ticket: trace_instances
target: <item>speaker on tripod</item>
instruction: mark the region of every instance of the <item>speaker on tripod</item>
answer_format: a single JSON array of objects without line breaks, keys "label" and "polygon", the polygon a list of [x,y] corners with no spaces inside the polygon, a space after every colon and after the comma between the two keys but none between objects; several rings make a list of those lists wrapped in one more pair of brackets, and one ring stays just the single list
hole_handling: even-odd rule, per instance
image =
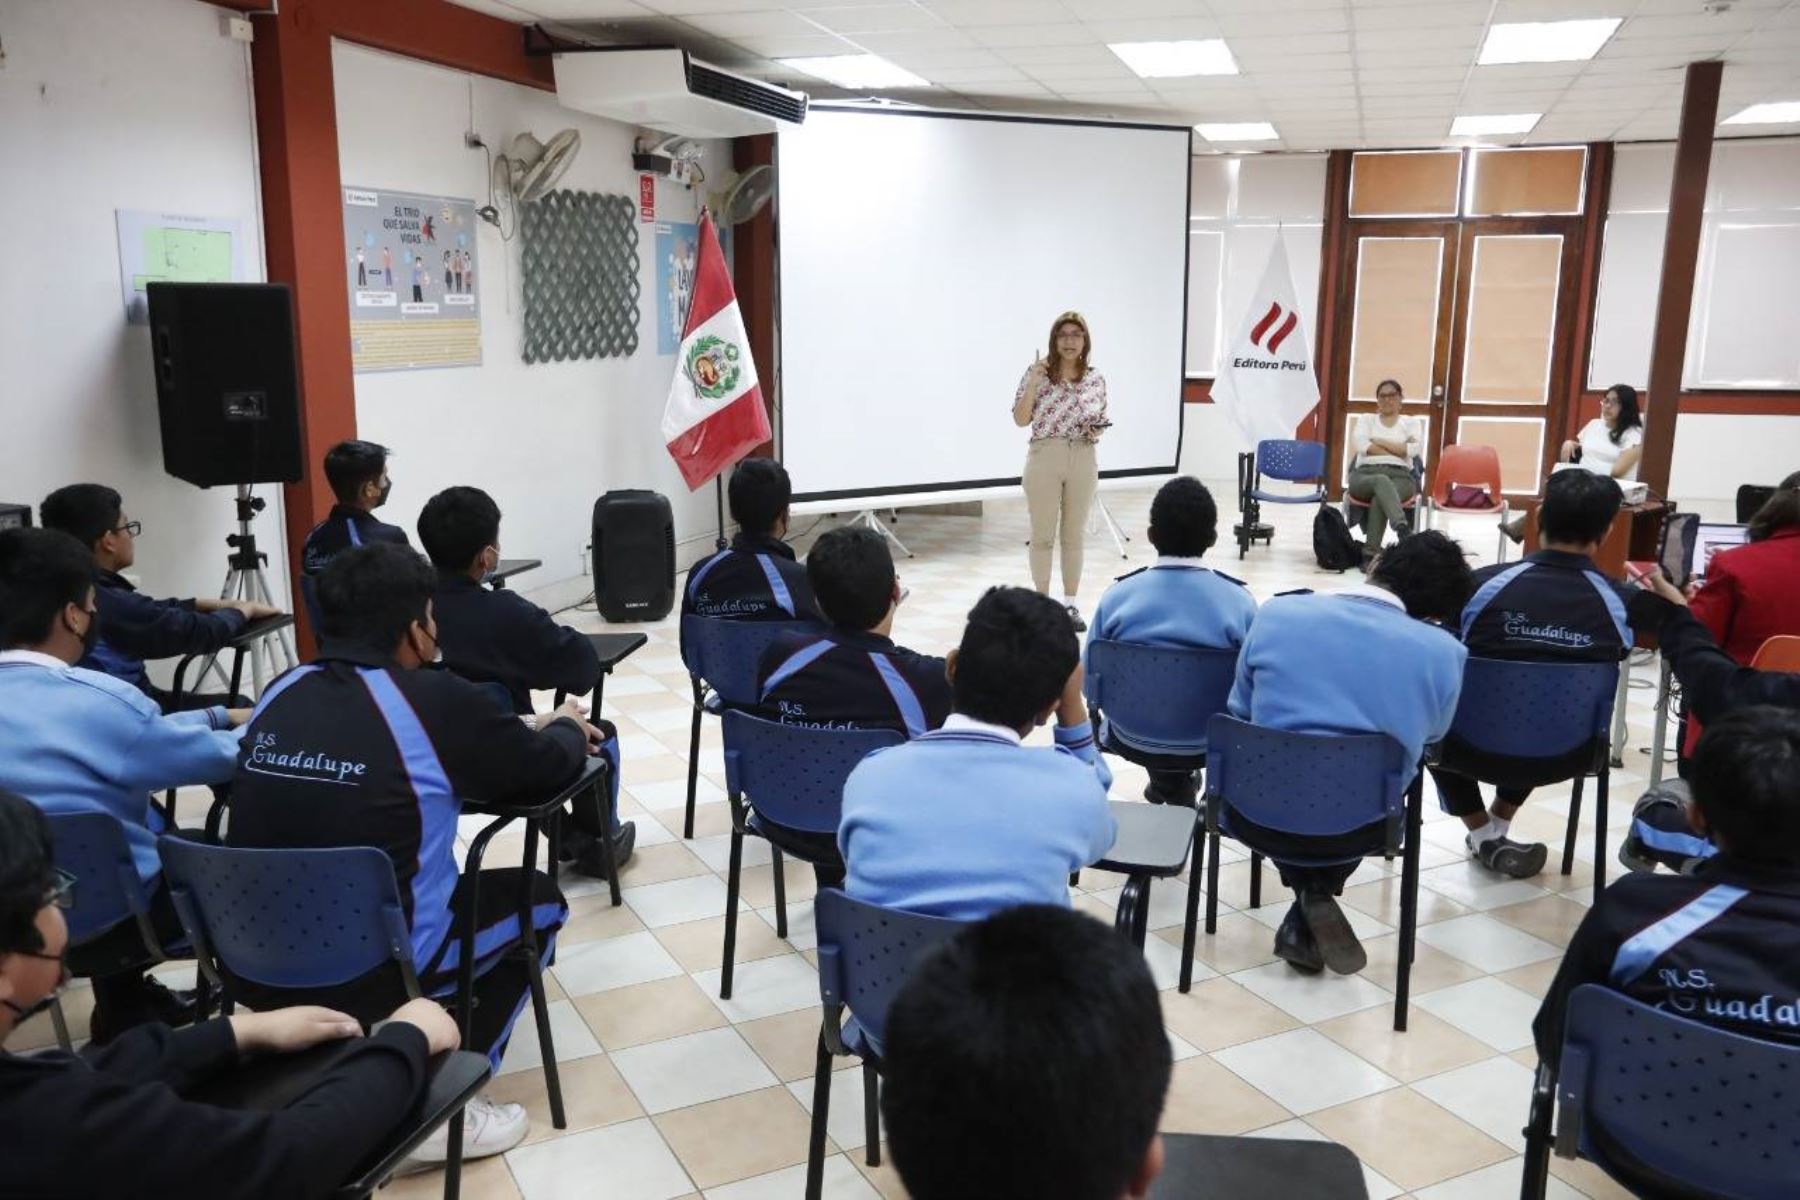
[{"label": "speaker on tripod", "polygon": [[607,492],[595,502],[592,519],[592,544],[596,605],[605,620],[631,622],[659,620],[673,607],[675,591],[675,547],[671,504],[666,497],[652,491],[631,489]]},{"label": "speaker on tripod", "polygon": [[147,287],[150,331],[165,470],[171,475],[200,486],[298,482],[303,474],[294,328],[290,290],[283,284],[150,283]]}]

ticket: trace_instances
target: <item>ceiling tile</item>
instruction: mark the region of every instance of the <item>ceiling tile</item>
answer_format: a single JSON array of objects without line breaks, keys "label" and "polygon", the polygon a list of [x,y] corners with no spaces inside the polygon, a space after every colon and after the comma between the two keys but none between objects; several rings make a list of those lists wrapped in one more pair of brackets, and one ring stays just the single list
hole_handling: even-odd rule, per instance
[{"label": "ceiling tile", "polygon": [[1240,65],[1292,56],[1330,54],[1348,54],[1351,49],[1350,36],[1344,33],[1326,33],[1322,34],[1302,34],[1289,37],[1248,37],[1229,39],[1228,44]]},{"label": "ceiling tile", "polygon": [[793,12],[771,10],[752,12],[699,14],[682,17],[683,22],[707,33],[736,40],[744,36],[774,36],[815,35],[822,32],[818,26]]},{"label": "ceiling tile", "polygon": [[[638,0],[646,7],[657,13],[683,17],[696,14],[713,14],[771,9],[771,0]],[[579,0],[567,0],[571,5]]]},{"label": "ceiling tile", "polygon": [[1156,17],[1186,17],[1194,15],[1198,6],[1191,0],[1063,0],[1063,5],[1078,18],[1084,21],[1099,21]]},{"label": "ceiling tile", "polygon": [[1027,83],[1032,82],[1022,71],[1004,64],[986,66],[946,67],[933,68],[930,73],[932,82],[962,91],[966,84],[1001,85],[1011,83]]},{"label": "ceiling tile", "polygon": [[1151,17],[1108,19],[1088,22],[1087,27],[1095,38],[1103,43],[1120,42],[1193,40],[1218,38],[1220,34],[1217,24],[1209,18],[1188,16],[1184,17]]},{"label": "ceiling tile", "polygon": [[926,50],[893,54],[885,57],[908,69],[929,76],[939,68],[958,69],[978,68],[1000,70],[1007,69],[1007,65],[993,53],[982,48],[947,50]]},{"label": "ceiling tile", "polygon": [[1073,21],[1073,16],[1061,4],[1043,0],[924,0],[923,7],[933,12],[946,22],[964,28],[1016,24],[1040,24],[1062,20]]},{"label": "ceiling tile", "polygon": [[1352,26],[1361,41],[1365,34],[1437,28],[1467,28],[1478,32],[1484,25],[1491,5],[1490,0],[1440,0],[1434,3],[1388,4],[1365,6],[1359,3],[1351,9]]},{"label": "ceiling tile", "polygon": [[801,10],[801,15],[836,33],[848,35],[927,29],[940,29],[948,27],[939,18],[922,8],[909,4],[888,4],[863,7],[816,8]]},{"label": "ceiling tile", "polygon": [[965,30],[977,44],[990,47],[1015,48],[1050,46],[1093,46],[1096,40],[1086,26],[1074,23],[1051,25],[1002,25],[970,27]]},{"label": "ceiling tile", "polygon": [[849,54],[859,53],[859,47],[831,34],[819,33],[806,36],[745,36],[731,39],[739,46],[752,53],[771,59]]},{"label": "ceiling tile", "polygon": [[1217,22],[1226,37],[1263,37],[1280,35],[1284,30],[1295,34],[1342,33],[1352,28],[1350,14],[1343,8],[1277,13],[1263,12],[1220,15]]},{"label": "ceiling tile", "polygon": [[1119,64],[1117,56],[1103,46],[1095,44],[1077,46],[1066,45],[1002,48],[993,51],[1001,58],[1015,65],[1027,67],[1038,64],[1093,63]]},{"label": "ceiling tile", "polygon": [[892,56],[909,51],[973,48],[976,43],[965,33],[949,27],[944,28],[862,34],[854,39],[868,51],[886,56]]}]

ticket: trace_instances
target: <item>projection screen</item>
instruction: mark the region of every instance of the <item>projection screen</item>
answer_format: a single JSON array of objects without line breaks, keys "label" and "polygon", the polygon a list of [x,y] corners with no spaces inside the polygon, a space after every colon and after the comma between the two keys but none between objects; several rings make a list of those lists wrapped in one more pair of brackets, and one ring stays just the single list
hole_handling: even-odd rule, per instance
[{"label": "projection screen", "polygon": [[1185,127],[815,106],[803,126],[777,136],[780,445],[798,500],[879,497],[884,507],[914,495],[1017,484],[1030,435],[1012,421],[1011,404],[1022,373],[1046,346],[1053,318],[1071,308],[1086,316],[1093,334],[1092,366],[1106,377],[1112,426],[1098,444],[1101,476],[1172,473],[1179,458],[1184,364],[1190,130]]}]

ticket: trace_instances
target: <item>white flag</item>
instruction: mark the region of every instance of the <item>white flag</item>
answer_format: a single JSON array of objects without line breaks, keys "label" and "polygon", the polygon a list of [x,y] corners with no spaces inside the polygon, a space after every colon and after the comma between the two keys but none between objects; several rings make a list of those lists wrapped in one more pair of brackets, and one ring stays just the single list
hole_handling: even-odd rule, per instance
[{"label": "white flag", "polygon": [[1298,424],[1319,402],[1320,396],[1312,362],[1311,342],[1297,307],[1296,294],[1283,239],[1278,233],[1261,279],[1224,350],[1211,394],[1213,402],[1221,406],[1253,447],[1261,439],[1293,439]]}]

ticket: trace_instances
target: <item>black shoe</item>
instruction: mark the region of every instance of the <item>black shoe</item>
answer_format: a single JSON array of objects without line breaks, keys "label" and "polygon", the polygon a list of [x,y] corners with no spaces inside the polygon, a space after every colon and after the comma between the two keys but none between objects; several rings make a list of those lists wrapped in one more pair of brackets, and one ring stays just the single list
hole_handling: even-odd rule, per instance
[{"label": "black shoe", "polygon": [[1165,790],[1158,787],[1154,778],[1146,784],[1143,794],[1144,799],[1149,803],[1161,805],[1165,804],[1182,806],[1192,808],[1196,806],[1198,793],[1198,786],[1192,775],[1187,775],[1183,784],[1178,784],[1174,790]]},{"label": "black shoe", "polygon": [[1302,892],[1298,904],[1301,914],[1316,943],[1324,964],[1340,975],[1355,974],[1367,965],[1367,955],[1334,897],[1324,892]]},{"label": "black shoe", "polygon": [[1064,606],[1072,621],[1075,631],[1079,633],[1086,631],[1088,627],[1077,606],[1070,602]]},{"label": "black shoe", "polygon": [[1309,975],[1316,975],[1322,971],[1324,964],[1318,945],[1306,923],[1297,902],[1292,905],[1276,932],[1273,952],[1299,972]]},{"label": "black shoe", "polygon": [[[601,842],[595,837],[588,846],[581,851],[575,860],[575,867],[578,872],[597,879],[608,879],[610,873],[601,850]],[[623,868],[629,861],[634,851],[636,834],[635,822],[624,822],[612,837],[612,860],[618,867]]]},{"label": "black shoe", "polygon": [[1542,843],[1519,843],[1502,836],[1490,838],[1471,848],[1474,857],[1485,867],[1515,879],[1523,879],[1535,876],[1543,870],[1548,854],[1548,847]]}]

